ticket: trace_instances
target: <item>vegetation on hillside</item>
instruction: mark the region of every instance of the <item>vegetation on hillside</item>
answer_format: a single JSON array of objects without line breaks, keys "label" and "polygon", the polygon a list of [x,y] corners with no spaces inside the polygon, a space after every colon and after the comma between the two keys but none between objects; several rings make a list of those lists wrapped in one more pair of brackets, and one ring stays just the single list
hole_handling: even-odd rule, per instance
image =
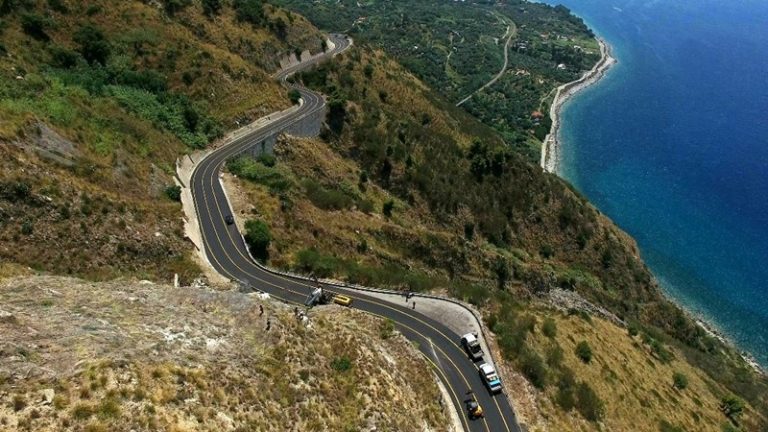
[{"label": "vegetation on hillside", "polygon": [[130,1],[13,0],[0,2],[0,176],[0,258],[40,269],[101,279],[122,275],[169,279],[177,272],[187,281],[200,271],[190,258],[190,244],[184,241],[174,178],[174,162],[181,154],[205,147],[225,131],[253,118],[290,105],[286,90],[270,78],[282,56],[307,49],[317,52],[324,47],[324,37],[302,17],[257,0],[239,0],[235,2],[166,0],[160,2]]},{"label": "vegetation on hillside", "polygon": [[540,142],[549,131],[550,121],[548,117],[553,88],[576,79],[599,60],[599,48],[592,33],[583,22],[563,6],[556,7],[519,0],[501,2],[489,1],[472,2],[395,0],[389,1],[326,0],[311,2],[300,0],[277,0],[278,3],[297,10],[322,28],[336,31],[345,29],[357,40],[383,49],[451,102],[456,103],[479,88],[500,70],[504,62],[504,44],[509,31],[512,35],[507,72],[492,86],[472,97],[464,106],[473,115],[498,131],[507,143],[533,161],[539,161]]},{"label": "vegetation on hillside", "polygon": [[[612,411],[604,396],[578,373],[571,380],[564,371],[547,372],[545,352],[539,352],[524,334],[535,325],[509,312],[557,288],[576,292],[596,304],[604,306],[635,329],[639,341],[652,358],[665,364],[683,359],[707,372],[720,371],[710,379],[758,407],[764,406],[766,381],[750,371],[736,353],[711,337],[661,294],[639,257],[633,242],[559,179],[543,173],[505,145],[496,133],[444,101],[384,54],[359,46],[336,60],[296,77],[330,97],[336,107],[328,111],[328,128],[319,140],[282,139],[276,147],[276,160],[272,168],[252,159],[247,162],[281,172],[291,186],[277,193],[261,181],[241,182],[247,192],[240,210],[265,221],[274,235],[270,253],[271,264],[325,277],[339,277],[354,282],[412,289],[443,290],[481,306],[506,358],[544,393],[557,386],[564,372],[562,398],[588,420],[601,420]],[[591,340],[563,352],[585,365],[593,365],[598,354]],[[765,420],[749,416],[751,426]]]}]

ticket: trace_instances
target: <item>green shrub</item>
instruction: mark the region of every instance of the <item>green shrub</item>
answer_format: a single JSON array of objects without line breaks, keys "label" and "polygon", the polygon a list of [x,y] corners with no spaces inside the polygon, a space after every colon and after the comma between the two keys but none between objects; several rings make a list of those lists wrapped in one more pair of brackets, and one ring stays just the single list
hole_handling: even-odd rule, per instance
[{"label": "green shrub", "polygon": [[47,0],[47,3],[50,8],[55,11],[64,14],[68,13],[69,11],[67,7],[62,1],[63,0]]},{"label": "green shrub", "polygon": [[547,363],[550,367],[555,368],[560,368],[562,361],[564,357],[564,351],[559,345],[555,345],[555,346],[549,349],[547,353]]},{"label": "green shrub", "polygon": [[176,185],[171,185],[167,187],[166,187],[164,191],[165,195],[171,200],[173,201],[180,202],[181,200],[181,193],[182,191],[180,186]]},{"label": "green shrub", "polygon": [[674,372],[673,375],[673,385],[676,389],[683,390],[688,387],[688,379],[686,375],[680,372]]},{"label": "green shrub", "polygon": [[28,220],[22,223],[21,230],[20,230],[23,235],[30,235],[32,234],[34,230],[34,226],[32,222]]},{"label": "green shrub", "polygon": [[585,363],[590,363],[593,354],[590,345],[585,341],[581,341],[576,345],[575,353],[579,359],[580,359]]},{"label": "green shrub", "polygon": [[299,91],[295,89],[293,89],[289,91],[288,96],[292,104],[298,104],[301,98],[301,95]]},{"label": "green shrub", "polygon": [[204,14],[209,17],[216,15],[220,12],[222,5],[221,0],[202,0],[202,6]]},{"label": "green shrub", "polygon": [[383,205],[382,209],[382,213],[387,217],[391,217],[394,207],[394,201],[392,200],[387,200]]},{"label": "green shrub", "polygon": [[26,408],[27,404],[26,398],[22,395],[16,395],[13,396],[12,402],[14,411],[18,412]]},{"label": "green shrub", "polygon": [[73,39],[80,47],[80,53],[89,63],[93,64],[98,63],[105,66],[111,53],[111,46],[100,29],[92,25],[88,24],[79,28],[75,33]]},{"label": "green shrub", "polygon": [[551,339],[555,338],[557,333],[557,328],[555,320],[551,317],[547,317],[544,321],[542,328],[542,333],[547,337]]},{"label": "green shrub", "polygon": [[344,356],[342,357],[337,357],[331,362],[331,366],[335,371],[340,372],[346,372],[352,368],[352,362],[348,357]]},{"label": "green shrub", "polygon": [[382,321],[380,326],[379,333],[381,338],[386,340],[393,336],[395,328],[394,321],[388,318]]},{"label": "green shrub", "polygon": [[745,406],[743,401],[739,398],[734,395],[730,395],[722,398],[720,406],[721,411],[730,419],[735,421],[743,413]]},{"label": "green shrub", "polygon": [[93,409],[88,405],[83,403],[79,403],[73,407],[71,414],[74,419],[81,420],[87,419],[93,415]]},{"label": "green shrub", "polygon": [[263,25],[265,18],[263,7],[263,0],[235,0],[233,4],[238,21],[247,22],[253,25]]},{"label": "green shrub", "polygon": [[245,239],[252,254],[258,259],[264,261],[268,260],[268,250],[271,240],[271,234],[269,228],[266,223],[260,220],[250,220],[245,223]]},{"label": "green shrub", "polygon": [[48,20],[38,15],[31,13],[26,13],[21,15],[21,26],[24,33],[36,40],[46,42],[51,39],[45,31],[45,29],[49,24]]},{"label": "green shrub", "polygon": [[119,417],[120,413],[120,407],[118,403],[115,399],[111,398],[105,398],[99,405],[97,409],[97,413],[99,417],[106,418],[114,418]]},{"label": "green shrub", "polygon": [[58,68],[63,68],[67,69],[75,67],[77,65],[80,58],[80,55],[77,53],[68,49],[54,46],[49,49],[51,56],[51,65]]},{"label": "green shrub", "polygon": [[303,182],[307,196],[313,204],[319,208],[326,210],[340,210],[350,208],[354,202],[352,198],[343,192],[338,190],[324,188],[313,180],[308,179]]},{"label": "green shrub", "polygon": [[252,182],[266,186],[275,194],[287,192],[293,185],[292,180],[284,175],[278,168],[267,166],[259,161],[247,156],[243,156],[233,159],[227,163],[228,170],[233,174]]},{"label": "green shrub", "polygon": [[662,432],[685,432],[683,428],[678,426],[675,426],[671,424],[665,420],[661,420],[659,424],[659,431]]},{"label": "green shrub", "polygon": [[519,360],[521,370],[523,373],[536,388],[543,389],[546,385],[548,372],[541,357],[534,350],[525,350]]},{"label": "green shrub", "polygon": [[557,383],[558,389],[555,396],[556,403],[566,412],[572,410],[576,404],[575,395],[576,381],[573,372],[567,368],[563,368]]},{"label": "green shrub", "polygon": [[163,0],[164,9],[169,16],[173,16],[177,13],[182,11],[191,4],[192,0]]},{"label": "green shrub", "polygon": [[590,421],[597,421],[601,420],[604,414],[604,403],[587,383],[581,382],[576,388],[576,403],[575,408],[584,418]]},{"label": "green shrub", "polygon": [[276,166],[277,160],[275,156],[273,154],[265,152],[262,152],[256,159],[258,162],[265,166],[271,168]]}]

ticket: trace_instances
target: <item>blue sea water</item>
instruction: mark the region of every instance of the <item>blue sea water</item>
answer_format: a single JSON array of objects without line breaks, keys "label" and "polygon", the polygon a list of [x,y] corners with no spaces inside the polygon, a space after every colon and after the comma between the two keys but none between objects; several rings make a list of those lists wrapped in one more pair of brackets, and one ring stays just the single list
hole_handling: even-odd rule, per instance
[{"label": "blue sea water", "polygon": [[638,240],[644,258],[667,293],[679,303],[716,326],[741,348],[751,353],[764,367],[768,367],[768,1],[760,0],[558,0],[580,16],[612,46],[619,63],[604,80],[573,98],[563,109],[561,176],[569,180],[602,211]]}]

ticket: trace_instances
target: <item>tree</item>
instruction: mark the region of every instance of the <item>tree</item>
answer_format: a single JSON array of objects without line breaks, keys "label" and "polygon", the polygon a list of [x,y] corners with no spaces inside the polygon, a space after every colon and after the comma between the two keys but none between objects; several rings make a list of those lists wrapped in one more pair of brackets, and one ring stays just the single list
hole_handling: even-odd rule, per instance
[{"label": "tree", "polygon": [[387,200],[383,205],[382,211],[385,216],[387,217],[391,217],[392,216],[392,212],[394,208],[394,202],[391,200]]},{"label": "tree", "polygon": [[21,23],[24,33],[37,40],[45,42],[49,41],[50,37],[46,34],[45,29],[47,23],[45,19],[38,15],[30,13],[26,13],[21,16]]},{"label": "tree", "polygon": [[673,387],[679,390],[684,390],[688,385],[688,381],[687,376],[680,372],[674,372],[673,375]]},{"label": "tree", "polygon": [[493,266],[494,273],[496,274],[497,281],[497,285],[499,289],[503,289],[506,283],[510,277],[510,271],[507,262],[504,258],[499,256],[496,259]]},{"label": "tree", "polygon": [[268,257],[268,250],[271,240],[271,234],[269,228],[266,223],[260,220],[248,220],[245,225],[246,232],[245,239],[252,254],[258,259],[262,261],[266,261]]},{"label": "tree", "polygon": [[206,16],[211,17],[218,14],[222,6],[221,0],[202,0],[202,5],[203,11]]},{"label": "tree", "polygon": [[169,16],[174,16],[177,12],[181,12],[183,10],[191,4],[191,0],[163,0],[164,8],[166,12]]},{"label": "tree", "polygon": [[547,370],[542,359],[535,351],[529,350],[525,350],[520,359],[520,365],[523,373],[535,387],[542,389],[545,387],[547,380]]},{"label": "tree", "polygon": [[555,337],[557,333],[557,328],[555,320],[548,316],[544,321],[542,328],[542,331],[545,336],[551,339]]},{"label": "tree", "polygon": [[585,363],[590,363],[592,356],[592,351],[589,345],[586,341],[582,341],[577,344],[575,351],[575,354]]},{"label": "tree", "polygon": [[743,401],[739,398],[733,395],[725,396],[721,401],[720,409],[728,418],[734,421],[742,414],[745,407]]},{"label": "tree", "polygon": [[599,421],[604,416],[604,404],[592,388],[586,383],[583,382],[578,384],[576,391],[576,409],[584,418],[590,421]]},{"label": "tree", "polygon": [[295,89],[291,89],[288,94],[288,96],[292,104],[298,104],[301,98],[301,95],[299,91]]},{"label": "tree", "polygon": [[177,185],[169,185],[164,191],[166,196],[173,201],[177,202],[181,201],[181,187]]},{"label": "tree", "polygon": [[243,22],[247,22],[253,25],[258,26],[263,24],[265,17],[263,9],[263,0],[235,0],[233,6],[235,10],[237,20]]},{"label": "tree", "polygon": [[270,27],[276,36],[281,40],[285,40],[287,37],[287,25],[282,18],[278,18],[270,23]]},{"label": "tree", "polygon": [[98,63],[105,65],[111,53],[111,48],[109,43],[105,38],[103,32],[98,28],[89,24],[79,28],[75,33],[73,40],[80,45],[80,54],[91,64]]}]

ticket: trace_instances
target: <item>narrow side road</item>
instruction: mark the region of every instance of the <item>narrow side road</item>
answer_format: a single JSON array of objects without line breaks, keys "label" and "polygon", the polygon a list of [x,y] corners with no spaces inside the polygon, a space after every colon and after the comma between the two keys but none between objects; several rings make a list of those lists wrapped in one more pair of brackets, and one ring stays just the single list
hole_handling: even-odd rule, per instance
[{"label": "narrow side road", "polygon": [[506,19],[508,27],[506,32],[507,38],[505,42],[503,50],[504,60],[501,70],[489,81],[456,104],[457,107],[465,103],[475,95],[496,83],[501,78],[508,68],[509,54],[509,46],[512,40],[517,35],[517,29],[514,23]]}]

